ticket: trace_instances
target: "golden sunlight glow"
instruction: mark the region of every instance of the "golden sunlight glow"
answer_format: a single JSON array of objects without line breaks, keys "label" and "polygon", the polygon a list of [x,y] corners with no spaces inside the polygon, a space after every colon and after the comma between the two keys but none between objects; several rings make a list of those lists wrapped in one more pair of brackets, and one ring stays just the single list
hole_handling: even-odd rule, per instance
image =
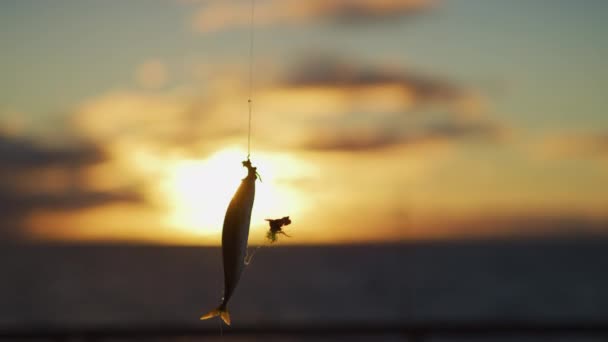
[{"label": "golden sunlight glow", "polygon": [[[246,174],[246,170],[241,164],[246,154],[241,149],[229,148],[220,151],[203,160],[177,160],[170,168],[170,174],[163,186],[170,208],[166,223],[175,228],[201,235],[216,235],[221,232],[226,209],[241,180]],[[306,204],[302,196],[288,182],[300,178],[306,170],[303,164],[290,156],[274,154],[255,154],[251,158],[262,178],[262,182],[257,182],[255,202],[252,217],[252,229],[265,229],[265,218],[293,215],[303,210]]]}]

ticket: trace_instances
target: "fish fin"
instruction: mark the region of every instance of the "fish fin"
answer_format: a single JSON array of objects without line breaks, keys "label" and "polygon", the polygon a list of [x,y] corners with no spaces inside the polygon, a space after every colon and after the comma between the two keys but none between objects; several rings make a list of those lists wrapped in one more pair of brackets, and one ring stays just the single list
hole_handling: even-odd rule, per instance
[{"label": "fish fin", "polygon": [[219,316],[224,322],[226,324],[229,326],[231,325],[231,320],[230,315],[227,309],[224,305],[222,305],[216,309],[211,311],[204,315],[200,317],[200,320],[204,320]]},{"label": "fish fin", "polygon": [[220,316],[221,318],[224,322],[226,324],[229,326],[231,325],[231,320],[230,315],[227,309],[224,309],[226,310],[220,312]]}]

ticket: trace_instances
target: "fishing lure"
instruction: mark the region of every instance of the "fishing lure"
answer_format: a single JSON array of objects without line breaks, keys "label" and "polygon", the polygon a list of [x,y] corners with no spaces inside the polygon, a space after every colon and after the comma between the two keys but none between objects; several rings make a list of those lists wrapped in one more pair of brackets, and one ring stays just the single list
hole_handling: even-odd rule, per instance
[{"label": "fishing lure", "polygon": [[281,227],[291,224],[290,216],[287,216],[279,219],[266,219],[269,223],[269,229],[266,235],[267,239],[272,243],[276,242],[278,238],[277,234],[281,234],[291,238]]},{"label": "fishing lure", "polygon": [[[282,230],[282,227],[291,223],[289,216],[278,219],[264,219],[269,222],[270,227],[266,235],[267,240],[271,243],[277,242],[278,236],[276,235],[281,234],[290,237],[292,237]],[[245,261],[245,265],[249,265],[253,259],[253,258],[258,250],[264,246],[258,245],[252,252],[246,256]]]},{"label": "fishing lure", "polygon": [[247,168],[248,172],[247,176],[242,180],[227,209],[225,216],[222,233],[222,250],[224,274],[224,295],[221,303],[219,307],[200,317],[201,321],[218,316],[229,326],[231,322],[229,312],[227,308],[228,302],[234,293],[240,278],[245,262],[252,209],[255,195],[255,181],[260,177],[257,173],[256,168],[252,166],[251,162],[248,158],[242,165]]}]

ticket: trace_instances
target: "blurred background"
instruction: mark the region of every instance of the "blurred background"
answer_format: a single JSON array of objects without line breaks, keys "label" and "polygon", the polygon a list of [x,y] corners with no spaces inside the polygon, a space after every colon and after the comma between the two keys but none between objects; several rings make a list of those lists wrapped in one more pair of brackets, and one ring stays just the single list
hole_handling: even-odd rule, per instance
[{"label": "blurred background", "polygon": [[[217,305],[223,288],[220,242],[225,209],[245,172],[240,163],[247,155],[247,98],[253,97],[251,159],[260,172],[249,243],[264,246],[246,270],[231,305],[234,328],[223,328],[227,339],[241,327],[275,329],[282,327],[344,327],[344,336],[317,334],[316,339],[400,340],[408,325],[464,323],[480,327],[486,322],[534,324],[593,324],[606,327],[602,338],[569,335],[537,336],[531,340],[605,340],[608,327],[608,122],[606,94],[608,87],[608,1],[518,0],[256,0],[252,91],[249,84],[250,1],[190,0],[53,0],[7,0],[0,2],[0,294],[0,339],[12,340],[17,332],[93,330],[100,331],[126,327],[184,329],[182,338],[131,335],[130,339],[188,340],[188,332],[210,332],[206,338],[221,338],[218,321],[199,322],[197,317]],[[270,246],[265,240],[266,219],[289,215],[294,222],[285,229],[292,236]],[[277,340],[305,338],[305,332],[287,329]],[[253,331],[234,337],[243,340],[268,340]],[[362,325],[371,327],[365,336],[355,331]],[[510,340],[498,333],[491,338]]]}]

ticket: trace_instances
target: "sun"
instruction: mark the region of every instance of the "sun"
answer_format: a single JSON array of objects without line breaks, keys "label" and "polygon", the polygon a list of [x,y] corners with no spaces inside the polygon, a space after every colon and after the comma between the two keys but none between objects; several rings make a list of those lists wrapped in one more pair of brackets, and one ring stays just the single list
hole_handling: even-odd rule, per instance
[{"label": "sun", "polygon": [[[163,185],[164,191],[169,208],[165,221],[169,226],[199,235],[217,235],[221,233],[225,211],[242,178],[247,174],[241,163],[246,155],[242,150],[235,148],[226,148],[215,153],[203,160],[185,159],[172,162],[166,180]],[[302,195],[285,180],[301,177],[304,164],[290,156],[261,153],[251,157],[263,180],[256,183],[256,193],[252,217],[252,229],[263,229],[266,223],[263,218],[294,215],[302,210],[306,205]]]}]

